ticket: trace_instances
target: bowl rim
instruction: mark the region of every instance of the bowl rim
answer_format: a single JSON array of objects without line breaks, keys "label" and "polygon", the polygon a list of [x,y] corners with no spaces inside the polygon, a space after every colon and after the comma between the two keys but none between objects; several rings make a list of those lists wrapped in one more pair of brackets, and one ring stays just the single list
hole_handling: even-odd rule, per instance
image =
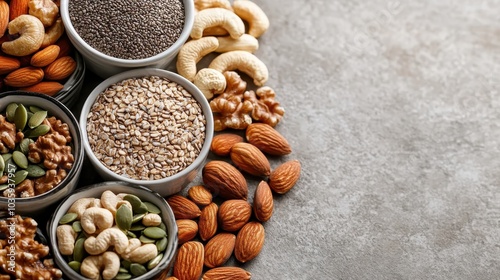
[{"label": "bowl rim", "polygon": [[69,16],[69,0],[60,0],[60,14],[66,30],[71,36],[83,46],[86,51],[90,52],[90,54],[98,60],[110,61],[124,67],[134,67],[138,65],[147,65],[158,61],[175,53],[189,39],[192,28],[193,28],[195,15],[194,2],[187,0],[181,0],[184,6],[185,22],[181,33],[177,39],[172,45],[162,52],[150,57],[138,59],[126,59],[114,57],[103,53],[95,49],[84,40],[83,40],[74,27]]},{"label": "bowl rim", "polygon": [[[73,165],[69,171],[68,171],[66,176],[57,186],[46,192],[36,196],[23,198],[15,198],[15,203],[33,203],[39,200],[43,200],[48,196],[63,190],[67,183],[71,182],[75,177],[79,175],[79,171],[83,165],[84,160],[83,137],[79,124],[79,123],[73,113],[60,101],[50,96],[36,92],[22,91],[9,91],[0,93],[0,99],[1,99],[7,96],[27,96],[43,99],[53,103],[71,120],[75,128],[75,132],[71,135],[73,139],[77,138],[80,145],[79,149],[74,148],[74,157],[75,159]],[[11,198],[0,196],[0,203],[7,203]]]},{"label": "bowl rim", "polygon": [[[214,133],[214,122],[212,112],[208,101],[200,90],[188,80],[177,73],[162,69],[154,68],[140,68],[119,73],[108,78],[96,86],[88,96],[82,108],[80,116],[80,125],[83,138],[82,144],[89,160],[108,175],[116,180],[128,182],[139,185],[154,185],[166,183],[180,179],[196,169],[205,161],[208,155],[211,143]],[[87,130],[87,118],[92,106],[99,95],[112,84],[128,78],[139,77],[146,77],[149,76],[158,76],[166,78],[179,84],[197,100],[201,107],[206,120],[205,133],[205,139],[201,150],[196,159],[189,165],[179,172],[171,176],[155,180],[141,180],[125,177],[114,172],[108,169],[95,155],[89,144]]]}]

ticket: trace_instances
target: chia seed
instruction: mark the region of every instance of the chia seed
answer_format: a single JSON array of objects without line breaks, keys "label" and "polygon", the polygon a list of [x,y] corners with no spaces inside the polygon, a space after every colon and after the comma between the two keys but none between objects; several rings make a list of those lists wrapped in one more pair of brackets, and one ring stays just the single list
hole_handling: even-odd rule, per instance
[{"label": "chia seed", "polygon": [[69,15],[74,28],[81,38],[93,48],[105,54],[116,58],[129,59],[141,59],[154,56],[168,49],[180,36],[185,22],[184,3],[180,0],[137,0],[133,1],[117,0],[102,1],[88,0],[69,1]]}]

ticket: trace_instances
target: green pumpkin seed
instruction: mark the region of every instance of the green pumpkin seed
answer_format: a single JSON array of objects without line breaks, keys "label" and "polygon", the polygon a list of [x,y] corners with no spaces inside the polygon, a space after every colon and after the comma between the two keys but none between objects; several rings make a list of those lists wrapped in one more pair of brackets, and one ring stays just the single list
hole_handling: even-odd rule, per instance
[{"label": "green pumpkin seed", "polygon": [[159,264],[163,257],[163,254],[160,254],[158,255],[154,258],[148,262],[147,267],[148,270],[150,270],[154,268]]},{"label": "green pumpkin seed", "polygon": [[134,211],[135,213],[140,214],[146,214],[148,211],[146,204],[142,203],[141,203],[139,207],[135,210]]},{"label": "green pumpkin seed", "polygon": [[135,211],[140,207],[142,202],[139,197],[136,196],[131,194],[128,194],[123,197],[123,200],[129,201],[131,205],[134,212],[135,213],[139,213]]},{"label": "green pumpkin seed", "polygon": [[157,240],[155,244],[159,253],[163,252],[166,249],[168,241],[167,237],[164,237],[159,240]]},{"label": "green pumpkin seed", "polygon": [[118,273],[127,273],[127,275],[129,271],[126,269],[122,267],[120,267]]},{"label": "green pumpkin seed", "polygon": [[6,163],[12,156],[12,154],[10,153],[4,153],[6,154],[2,154],[1,156]]},{"label": "green pumpkin seed", "polygon": [[39,111],[43,111],[44,110],[39,107],[32,105],[29,106],[29,111],[32,111],[30,112],[35,113]]},{"label": "green pumpkin seed", "polygon": [[130,270],[131,274],[135,276],[139,276],[145,274],[147,271],[147,269],[142,265],[138,263],[132,263],[130,266]]},{"label": "green pumpkin seed", "polygon": [[9,159],[5,160],[6,171],[7,169],[9,173],[16,172],[18,168],[18,167],[13,160],[11,156]]},{"label": "green pumpkin seed", "polygon": [[67,224],[72,222],[75,221],[78,215],[79,214],[73,213],[66,213],[66,214],[62,216],[59,222],[59,224]]},{"label": "green pumpkin seed", "polygon": [[136,231],[135,232],[144,230],[146,227],[141,224],[135,224],[137,225],[132,225],[130,229],[128,230],[132,231]]},{"label": "green pumpkin seed", "polygon": [[17,185],[26,179],[28,172],[25,170],[19,170],[21,171],[16,171],[14,174],[14,176],[13,180],[15,185]]},{"label": "green pumpkin seed", "polygon": [[6,190],[9,186],[8,184],[3,184],[1,185],[0,186],[0,191],[2,191]]},{"label": "green pumpkin seed", "polygon": [[166,232],[160,228],[158,227],[146,227],[148,228],[144,229],[143,234],[147,237],[154,239],[160,239],[166,236]]},{"label": "green pumpkin seed", "polygon": [[142,214],[137,214],[133,216],[132,223],[136,223],[142,220],[143,218],[146,214],[144,213]]},{"label": "green pumpkin seed", "polygon": [[10,122],[14,122],[15,116],[15,112],[18,106],[18,104],[16,103],[10,103],[6,108],[6,116],[8,121]]},{"label": "green pumpkin seed", "polygon": [[131,228],[133,216],[132,212],[133,211],[124,204],[119,207],[116,213],[115,219],[118,227],[123,230],[128,230]]},{"label": "green pumpkin seed", "polygon": [[69,268],[71,268],[78,273],[80,273],[80,271],[81,263],[77,261],[72,261],[67,264],[71,267]]},{"label": "green pumpkin seed", "polygon": [[133,238],[137,238],[137,235],[131,231],[127,231],[126,234],[128,237]]},{"label": "green pumpkin seed", "polygon": [[28,114],[26,109],[23,104],[18,104],[18,106],[15,111],[14,119],[14,123],[17,129],[18,130],[22,131],[25,127],[27,123],[28,118]]},{"label": "green pumpkin seed", "polygon": [[159,226],[157,226],[166,232],[167,230],[165,223],[161,222]]},{"label": "green pumpkin seed", "polygon": [[28,119],[28,123],[29,121],[29,120],[34,114],[28,110],[27,113]]},{"label": "green pumpkin seed", "polygon": [[147,208],[149,213],[160,214],[161,212],[161,210],[154,204],[150,202],[145,201],[144,204],[145,204]]},{"label": "green pumpkin seed", "polygon": [[29,153],[29,145],[35,142],[33,141],[35,140],[28,138],[24,138],[19,145],[19,151],[26,155]]},{"label": "green pumpkin seed", "polygon": [[126,260],[122,260],[121,262],[121,266],[128,270],[129,270],[131,263],[131,262]]},{"label": "green pumpkin seed", "polygon": [[84,245],[85,238],[79,238],[81,239],[77,239],[74,246],[73,256],[73,260],[75,261],[82,262],[85,256],[85,252]]},{"label": "green pumpkin seed", "polygon": [[47,115],[47,111],[38,111],[34,113],[33,114],[29,119],[28,124],[28,126],[32,129],[40,125],[46,119]]},{"label": "green pumpkin seed", "polygon": [[156,242],[156,240],[154,239],[148,238],[147,236],[143,235],[142,234],[139,238],[140,241],[145,244],[152,244]]},{"label": "green pumpkin seed", "polygon": [[40,177],[44,175],[45,175],[46,171],[44,169],[37,165],[28,165],[28,168],[27,166],[26,171],[28,171],[28,176],[31,177],[35,178]]},{"label": "green pumpkin seed", "polygon": [[127,280],[132,278],[132,275],[131,275],[127,273],[118,273],[115,277],[114,279],[117,280]]},{"label": "green pumpkin seed", "polygon": [[36,128],[32,130],[28,133],[28,137],[33,138],[34,138],[45,135],[46,134],[50,131],[50,126],[45,124],[42,124],[36,127]]},{"label": "green pumpkin seed", "polygon": [[75,232],[78,233],[82,232],[82,228],[81,223],[80,221],[75,221],[72,223],[72,227]]},{"label": "green pumpkin seed", "polygon": [[20,151],[14,151],[12,155],[12,157],[15,163],[21,168],[26,169],[28,166],[28,160],[25,154]]},{"label": "green pumpkin seed", "polygon": [[4,157],[0,157],[0,176],[1,178],[3,174],[5,169],[5,162],[3,158]]}]

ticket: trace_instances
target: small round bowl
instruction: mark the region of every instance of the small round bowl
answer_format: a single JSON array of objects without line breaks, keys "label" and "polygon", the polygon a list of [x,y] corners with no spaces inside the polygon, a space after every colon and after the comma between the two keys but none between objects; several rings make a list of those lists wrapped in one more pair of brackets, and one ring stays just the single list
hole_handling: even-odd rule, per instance
[{"label": "small round bowl", "polygon": [[0,94],[0,111],[4,111],[7,105],[13,102],[20,103],[24,105],[33,105],[47,110],[50,116],[55,116],[63,122],[67,123],[72,137],[72,149],[74,158],[74,162],[66,177],[55,187],[49,191],[33,197],[25,198],[16,198],[14,203],[8,198],[0,196],[0,211],[8,211],[12,210],[15,214],[25,215],[38,214],[42,210],[59,201],[68,195],[76,188],[83,164],[84,158],[84,151],[82,147],[83,138],[77,120],[70,110],[65,105],[53,98],[43,94],[19,91],[13,91],[11,92],[5,92]]},{"label": "small round bowl", "polygon": [[116,194],[121,193],[126,193],[135,195],[142,200],[150,202],[158,206],[161,211],[162,220],[165,224],[167,228],[167,233],[168,243],[161,262],[154,268],[145,274],[132,278],[135,280],[141,280],[152,279],[156,276],[169,269],[172,263],[178,243],[177,234],[177,228],[174,215],[170,207],[163,197],[147,188],[138,185],[134,185],[124,182],[104,182],[77,189],[74,193],[61,202],[50,219],[47,224],[47,231],[55,261],[57,265],[69,279],[87,279],[69,267],[64,257],[60,253],[57,244],[56,230],[60,219],[68,210],[73,203],[78,199],[88,197],[92,197],[99,198],[104,191],[109,190]]},{"label": "small round bowl", "polygon": [[123,59],[110,56],[103,53],[95,49],[82,39],[75,29],[71,21],[69,14],[69,0],[61,0],[60,7],[60,14],[65,27],[66,32],[70,40],[76,49],[81,53],[85,60],[88,68],[97,75],[104,79],[124,71],[136,68],[160,68],[165,69],[175,58],[183,44],[188,40],[194,21],[195,12],[194,7],[194,2],[191,0],[183,0],[185,17],[184,26],[180,36],[175,43],[166,50],[154,56],[142,59]]},{"label": "small round bowl", "polygon": [[[202,168],[208,155],[214,132],[214,123],[211,109],[209,103],[200,90],[185,78],[175,73],[165,70],[159,69],[146,68],[127,71],[111,77],[105,80],[96,87],[89,95],[83,106],[80,117],[80,127],[82,128],[83,140],[83,146],[89,160],[102,178],[106,180],[125,181],[133,184],[146,186],[156,192],[163,196],[168,196],[179,192],[196,177],[197,174]],[[180,85],[196,99],[201,106],[204,115],[206,120],[205,131],[205,140],[198,156],[191,164],[181,171],[171,176],[156,180],[140,180],[128,178],[120,175],[108,169],[95,155],[89,143],[87,128],[87,118],[92,106],[100,94],[111,85],[126,79],[136,77],[145,77],[148,76],[157,76],[166,78]]]}]

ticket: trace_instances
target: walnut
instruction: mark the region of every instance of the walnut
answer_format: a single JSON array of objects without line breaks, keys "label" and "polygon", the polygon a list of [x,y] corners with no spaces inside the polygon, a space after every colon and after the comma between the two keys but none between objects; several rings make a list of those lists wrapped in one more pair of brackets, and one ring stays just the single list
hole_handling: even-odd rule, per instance
[{"label": "walnut", "polygon": [[[25,179],[15,187],[15,191],[16,197],[26,198],[27,197],[31,197],[35,196],[35,192],[34,183],[33,181],[29,179]],[[4,196],[8,196],[10,189],[6,189],[3,194]]]},{"label": "walnut", "polygon": [[246,91],[244,94],[244,99],[252,102],[253,106],[252,116],[253,120],[262,122],[267,124],[273,127],[277,125],[282,118],[285,112],[284,108],[280,106],[279,102],[275,100],[276,93],[273,89],[267,86],[257,88],[256,93],[253,91]]},{"label": "walnut", "polygon": [[2,115],[0,115],[0,153],[5,153],[9,152],[9,149],[13,149],[15,148],[16,140],[16,128],[14,124],[7,121],[5,117]]},{"label": "walnut", "polygon": [[60,134],[56,131],[52,131],[42,136],[38,137],[36,142],[29,145],[29,151],[28,158],[31,162],[35,163],[39,163],[43,161],[44,166],[48,169],[55,169],[59,167],[69,170],[71,168],[74,161],[74,157],[71,152],[71,147],[67,145],[67,140],[65,136]]},{"label": "walnut", "polygon": [[246,91],[246,84],[236,72],[232,71],[223,72],[227,82],[226,91],[210,101],[210,105],[214,115],[214,131],[220,131],[227,128],[238,129],[245,129],[248,125],[252,123],[252,119],[250,115],[253,109],[252,102],[243,100],[245,89]]},{"label": "walnut", "polygon": [[45,175],[42,177],[35,179],[34,186],[35,184],[35,195],[39,195],[46,192],[50,190],[56,186],[65,178],[67,174],[66,170],[62,169],[58,169],[58,170],[53,169],[51,170],[47,170]]},{"label": "walnut", "polygon": [[51,128],[50,132],[52,133],[56,132],[62,135],[66,138],[66,142],[70,143],[72,139],[71,137],[71,133],[69,129],[68,123],[64,123],[60,120],[54,117],[50,117],[45,119],[43,123],[49,125]]}]

